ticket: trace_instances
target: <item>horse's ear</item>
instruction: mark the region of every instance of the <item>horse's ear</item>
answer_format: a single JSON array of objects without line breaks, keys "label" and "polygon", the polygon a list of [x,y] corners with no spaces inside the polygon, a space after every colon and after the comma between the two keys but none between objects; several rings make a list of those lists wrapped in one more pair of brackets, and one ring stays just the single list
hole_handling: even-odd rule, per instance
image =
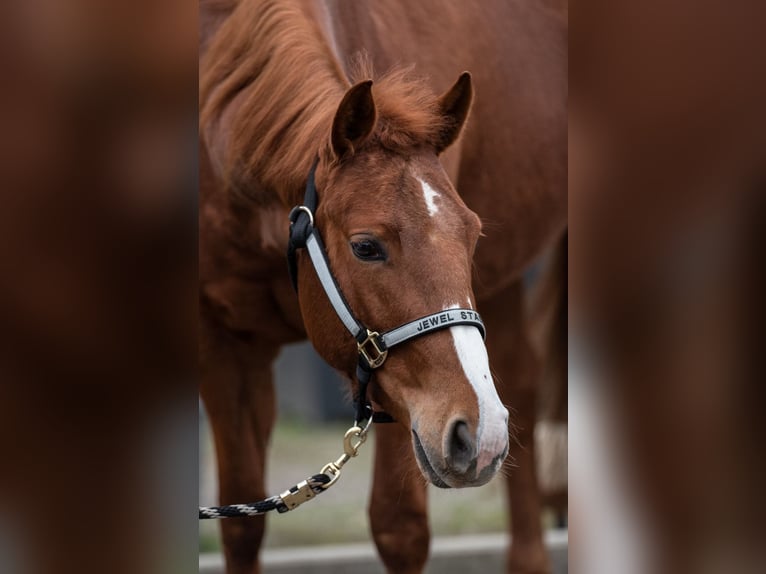
[{"label": "horse's ear", "polygon": [[371,91],[372,80],[367,80],[356,84],[349,89],[344,96],[339,106],[333,121],[331,141],[334,152],[338,158],[353,154],[355,148],[359,146],[371,133],[375,125],[376,119],[376,110]]},{"label": "horse's ear", "polygon": [[457,139],[461,132],[470,109],[473,97],[473,90],[470,72],[463,72],[453,86],[438,99],[438,108],[443,120],[444,127],[437,137],[434,143],[437,153],[441,153]]}]

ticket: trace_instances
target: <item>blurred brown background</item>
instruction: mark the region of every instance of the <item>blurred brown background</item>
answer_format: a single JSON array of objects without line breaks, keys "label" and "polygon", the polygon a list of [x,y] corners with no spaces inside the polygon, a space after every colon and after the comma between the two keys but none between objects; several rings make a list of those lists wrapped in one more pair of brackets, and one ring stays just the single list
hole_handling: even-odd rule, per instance
[{"label": "blurred brown background", "polygon": [[572,7],[570,47],[570,342],[575,352],[570,358],[571,486],[573,542],[572,560],[578,572],[756,572],[764,569],[763,485],[763,372],[758,360],[763,352],[764,187],[766,171],[762,2],[581,2]]},{"label": "blurred brown background", "polygon": [[195,3],[166,0],[148,2],[11,0],[0,6],[0,316],[2,320],[0,355],[0,571],[7,572],[119,572],[191,571],[197,563],[189,549],[197,546],[193,507],[196,496],[196,385],[194,379],[196,344],[196,62],[197,28]]}]

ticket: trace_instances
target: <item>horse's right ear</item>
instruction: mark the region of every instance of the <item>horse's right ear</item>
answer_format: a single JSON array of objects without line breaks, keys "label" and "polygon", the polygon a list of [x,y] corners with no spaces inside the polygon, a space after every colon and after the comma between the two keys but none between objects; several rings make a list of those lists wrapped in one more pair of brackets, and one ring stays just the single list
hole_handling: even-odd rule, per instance
[{"label": "horse's right ear", "polygon": [[337,158],[342,158],[353,153],[355,148],[359,147],[372,132],[376,122],[376,110],[371,91],[372,80],[367,80],[356,84],[349,89],[344,96],[338,108],[333,122],[331,140],[333,150]]},{"label": "horse's right ear", "polygon": [[439,134],[434,143],[437,153],[441,153],[457,139],[461,132],[469,113],[473,97],[472,79],[469,72],[463,72],[453,86],[438,99],[438,110],[442,117],[444,127]]}]

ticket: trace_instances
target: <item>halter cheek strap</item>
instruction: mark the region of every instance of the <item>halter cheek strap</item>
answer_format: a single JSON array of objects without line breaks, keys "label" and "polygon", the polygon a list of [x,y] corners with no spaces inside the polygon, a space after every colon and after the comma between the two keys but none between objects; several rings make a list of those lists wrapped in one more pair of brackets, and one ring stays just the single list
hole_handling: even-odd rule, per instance
[{"label": "halter cheek strap", "polygon": [[383,365],[391,348],[421,336],[454,326],[464,325],[477,327],[484,339],[486,335],[485,327],[478,313],[471,309],[460,308],[446,309],[424,316],[382,333],[368,329],[353,313],[330,269],[326,251],[320,235],[313,222],[318,200],[314,178],[317,160],[313,165],[309,173],[303,205],[293,208],[289,215],[291,224],[287,255],[289,272],[294,286],[297,292],[297,263],[296,254],[298,249],[306,248],[321,285],[340,320],[356,341],[359,356],[356,373],[359,385],[359,393],[356,403],[356,422],[360,423],[372,417],[375,422],[387,422],[393,419],[383,413],[374,413],[366,396],[373,371]]}]

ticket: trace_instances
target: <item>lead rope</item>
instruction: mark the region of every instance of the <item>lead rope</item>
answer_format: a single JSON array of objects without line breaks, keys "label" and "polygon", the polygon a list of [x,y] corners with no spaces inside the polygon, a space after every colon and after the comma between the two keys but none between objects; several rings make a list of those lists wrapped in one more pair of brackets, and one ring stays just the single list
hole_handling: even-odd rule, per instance
[{"label": "lead rope", "polygon": [[293,486],[281,494],[270,497],[258,502],[210,507],[199,507],[199,519],[212,519],[255,516],[275,510],[279,513],[285,513],[312,499],[328,489],[340,478],[342,468],[350,459],[356,457],[361,446],[366,441],[372,421],[371,416],[364,427],[356,424],[345,432],[343,443],[344,453],[334,461],[326,464],[320,472]]}]

